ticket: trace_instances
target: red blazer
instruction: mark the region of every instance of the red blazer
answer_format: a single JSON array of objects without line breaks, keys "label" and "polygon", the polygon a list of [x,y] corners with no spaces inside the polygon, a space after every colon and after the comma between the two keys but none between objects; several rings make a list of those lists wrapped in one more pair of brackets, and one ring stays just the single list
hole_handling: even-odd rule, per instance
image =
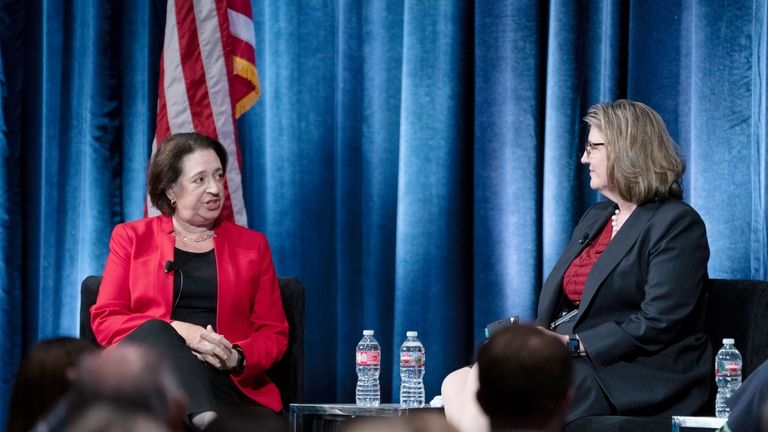
[{"label": "red blazer", "polygon": [[[253,400],[277,412],[282,408],[279,390],[266,376],[266,371],[281,358],[287,347],[288,329],[269,246],[264,235],[229,222],[221,222],[214,229],[217,235],[213,239],[218,278],[217,331],[230,341],[242,347],[246,360],[244,373],[231,377],[238,387]],[[91,325],[99,343],[106,346],[115,344],[148,319],[170,320],[173,298],[173,273],[164,271],[165,262],[174,260],[175,239],[171,234],[173,227],[171,217],[159,216],[117,225],[111,234],[110,249],[96,303],[91,309]]]}]

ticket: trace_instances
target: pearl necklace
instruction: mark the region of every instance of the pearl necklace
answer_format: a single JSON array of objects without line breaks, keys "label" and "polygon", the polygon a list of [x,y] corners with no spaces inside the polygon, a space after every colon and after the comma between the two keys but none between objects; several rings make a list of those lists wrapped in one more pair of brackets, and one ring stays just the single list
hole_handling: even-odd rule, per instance
[{"label": "pearl necklace", "polygon": [[208,231],[201,236],[197,238],[192,238],[188,237],[183,234],[174,231],[170,234],[175,237],[180,238],[188,242],[200,243],[209,239],[216,237],[215,231]]},{"label": "pearl necklace", "polygon": [[618,218],[621,212],[621,210],[617,208],[614,213],[615,214],[611,216],[612,222],[611,221],[612,229],[612,236],[610,237],[614,237],[618,231],[620,227],[619,228]]}]

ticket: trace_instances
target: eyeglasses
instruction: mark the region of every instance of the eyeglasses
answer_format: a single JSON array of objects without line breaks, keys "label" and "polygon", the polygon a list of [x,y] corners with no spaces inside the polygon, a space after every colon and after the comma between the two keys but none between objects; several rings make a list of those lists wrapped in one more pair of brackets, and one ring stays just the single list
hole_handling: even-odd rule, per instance
[{"label": "eyeglasses", "polygon": [[599,147],[604,146],[604,143],[597,143],[587,142],[584,147],[584,153],[585,151],[587,157],[590,157],[593,151],[594,151]]}]

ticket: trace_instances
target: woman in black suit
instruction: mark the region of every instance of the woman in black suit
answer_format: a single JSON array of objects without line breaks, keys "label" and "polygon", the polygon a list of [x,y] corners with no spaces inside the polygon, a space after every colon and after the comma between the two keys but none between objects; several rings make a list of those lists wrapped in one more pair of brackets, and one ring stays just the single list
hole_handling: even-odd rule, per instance
[{"label": "woman in black suit", "polygon": [[[684,168],[676,146],[659,115],[645,104],[626,100],[592,106],[584,119],[591,127],[581,162],[589,167],[590,187],[609,199],[590,208],[575,228],[570,242],[543,285],[539,301],[537,323],[546,331],[555,332],[573,353],[573,395],[568,421],[591,415],[686,415],[695,413],[707,399],[712,358],[710,347],[703,330],[706,295],[704,290],[709,252],[704,223],[696,211],[682,201],[681,178]],[[446,415],[464,430],[480,430],[487,428],[475,401],[477,371],[466,367],[449,375],[442,384]]]}]

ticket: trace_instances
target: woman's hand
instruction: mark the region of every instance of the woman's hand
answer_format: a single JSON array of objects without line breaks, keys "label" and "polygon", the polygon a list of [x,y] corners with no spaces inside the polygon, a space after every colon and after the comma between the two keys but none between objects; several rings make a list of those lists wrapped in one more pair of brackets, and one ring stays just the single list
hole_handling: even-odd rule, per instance
[{"label": "woman's hand", "polygon": [[203,356],[203,360],[210,363],[219,369],[224,370],[229,370],[233,369],[237,366],[240,354],[233,347],[231,343],[224,336],[216,333],[210,325],[206,328],[206,332],[201,334],[202,338],[213,345],[217,345],[225,347],[225,355],[221,356],[217,354],[213,356]]},{"label": "woman's hand", "polygon": [[232,344],[220,334],[215,333],[210,325],[206,328],[193,324],[180,321],[172,321],[171,326],[184,338],[187,345],[192,351],[195,356],[219,369],[226,370],[233,368],[237,365],[238,355],[237,351],[232,348]]},{"label": "woman's hand", "polygon": [[[544,332],[554,336],[560,339],[567,347],[569,340],[569,336],[560,334],[541,326],[537,326],[540,330]],[[579,354],[583,356],[586,352],[585,348],[583,344],[579,343]],[[575,337],[578,338],[577,334]]]},{"label": "woman's hand", "polygon": [[567,335],[563,335],[550,330],[546,328],[541,326],[536,327],[544,332],[556,337],[561,340],[563,341],[564,345],[566,345],[567,347],[569,337]]}]

